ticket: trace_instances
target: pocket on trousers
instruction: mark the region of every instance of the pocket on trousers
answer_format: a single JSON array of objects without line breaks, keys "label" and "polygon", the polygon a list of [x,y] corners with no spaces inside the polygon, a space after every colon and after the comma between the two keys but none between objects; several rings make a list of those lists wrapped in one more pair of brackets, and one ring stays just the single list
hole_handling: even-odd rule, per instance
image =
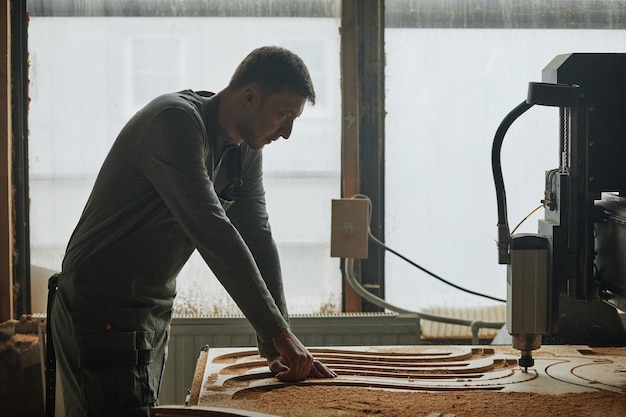
[{"label": "pocket on trousers", "polygon": [[139,406],[153,404],[156,400],[156,388],[154,384],[150,364],[153,360],[153,349],[154,331],[148,330],[109,332],[93,334],[76,334],[77,355],[84,402],[88,409],[104,409]]}]

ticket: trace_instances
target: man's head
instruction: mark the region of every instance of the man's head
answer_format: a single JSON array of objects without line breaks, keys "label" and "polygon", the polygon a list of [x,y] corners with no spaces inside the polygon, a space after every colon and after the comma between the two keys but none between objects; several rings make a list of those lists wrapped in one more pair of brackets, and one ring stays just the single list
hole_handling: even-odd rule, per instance
[{"label": "man's head", "polygon": [[315,104],[316,95],[307,67],[299,56],[284,48],[273,46],[266,46],[255,49],[247,55],[234,72],[228,87],[233,90],[237,90],[249,84],[254,83],[258,85],[264,95],[279,93],[289,90],[306,98],[311,104]]},{"label": "man's head", "polygon": [[254,149],[260,149],[282,137],[286,139],[291,135],[294,121],[302,114],[306,101],[314,104],[316,96],[308,70],[301,58],[286,49],[278,47],[262,47],[252,51],[241,63],[235,71],[228,86],[220,94],[220,110],[218,116],[220,123],[234,143],[245,142]]}]

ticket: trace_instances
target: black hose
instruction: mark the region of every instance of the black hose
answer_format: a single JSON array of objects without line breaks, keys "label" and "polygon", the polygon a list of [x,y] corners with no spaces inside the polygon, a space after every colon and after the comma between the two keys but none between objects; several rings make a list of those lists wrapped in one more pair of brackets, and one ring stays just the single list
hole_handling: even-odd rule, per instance
[{"label": "black hose", "polygon": [[497,130],[493,141],[492,150],[492,169],[496,193],[498,213],[498,244],[500,264],[508,263],[508,249],[510,237],[507,214],[506,195],[502,171],[500,155],[503,142],[506,132],[515,120],[534,105],[523,101],[510,112],[501,122]]}]

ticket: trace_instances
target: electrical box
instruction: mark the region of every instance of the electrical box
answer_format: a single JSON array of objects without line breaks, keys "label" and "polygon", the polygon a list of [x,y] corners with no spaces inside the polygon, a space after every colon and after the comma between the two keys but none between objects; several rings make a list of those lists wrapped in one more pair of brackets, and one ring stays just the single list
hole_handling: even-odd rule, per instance
[{"label": "electrical box", "polygon": [[331,224],[331,257],[364,259],[368,257],[369,215],[369,201],[365,199],[332,199]]}]

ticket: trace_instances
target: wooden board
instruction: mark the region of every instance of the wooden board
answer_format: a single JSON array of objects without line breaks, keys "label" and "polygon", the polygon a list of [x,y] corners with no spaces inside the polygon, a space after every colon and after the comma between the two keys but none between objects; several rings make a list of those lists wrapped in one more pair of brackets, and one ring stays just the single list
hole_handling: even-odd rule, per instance
[{"label": "wooden board", "polygon": [[526,372],[517,366],[517,352],[510,348],[459,346],[434,347],[417,346],[413,347],[348,347],[310,349],[315,357],[337,372],[338,377],[333,379],[310,379],[296,383],[280,382],[270,374],[264,359],[260,358],[255,350],[240,348],[209,349],[203,380],[198,396],[200,405],[214,395],[245,396],[247,391],[267,391],[289,385],[313,385],[371,387],[393,390],[447,391],[454,390],[489,390],[551,393],[555,394],[603,390],[626,393],[626,356],[599,354],[587,347],[545,347],[535,353],[535,366]]},{"label": "wooden board", "polygon": [[[270,374],[265,362],[253,348],[221,348],[208,350],[201,385],[197,394],[199,407],[223,406],[284,416],[351,415],[410,416],[485,416],[498,415],[481,410],[479,414],[461,413],[462,407],[470,411],[482,404],[502,407],[503,414],[533,406],[532,416],[554,415],[547,404],[573,406],[608,407],[610,411],[594,414],[585,409],[575,416],[619,416],[626,412],[626,348],[590,348],[586,346],[545,346],[535,352],[535,366],[526,372],[517,365],[518,351],[505,346],[410,346],[382,347],[343,347],[310,349],[315,356],[339,374],[336,379],[310,379],[295,383],[282,383]],[[402,410],[415,404],[414,414]],[[543,403],[546,415],[536,409]],[[304,415],[301,407],[308,407]]]}]

